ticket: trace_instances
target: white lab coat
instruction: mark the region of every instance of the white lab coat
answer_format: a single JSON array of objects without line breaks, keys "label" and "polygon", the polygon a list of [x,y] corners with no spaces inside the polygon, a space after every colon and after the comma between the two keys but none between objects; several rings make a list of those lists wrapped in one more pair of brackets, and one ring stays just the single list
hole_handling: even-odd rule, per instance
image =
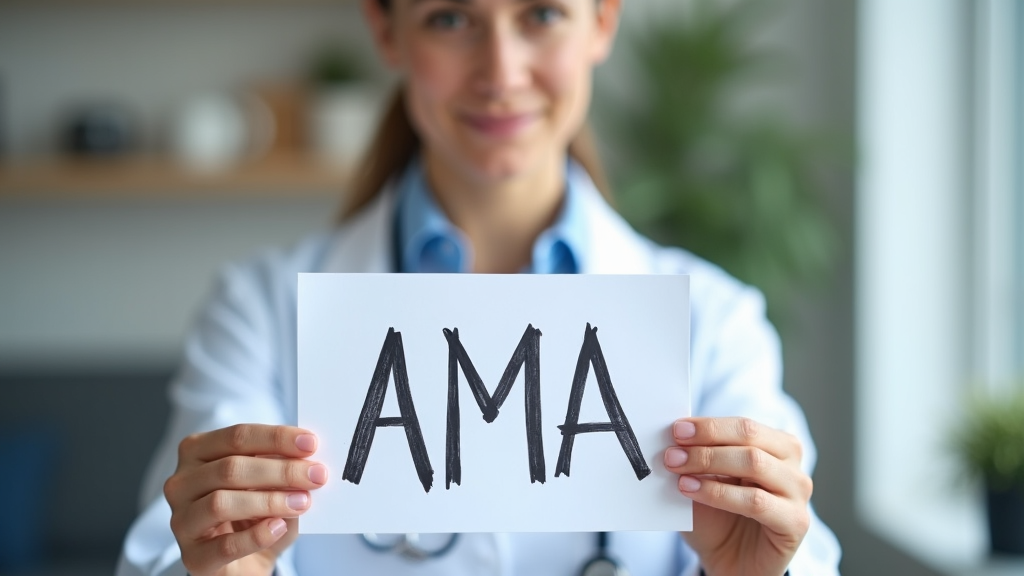
[{"label": "white lab coat", "polygon": [[[142,513],[129,530],[118,568],[118,576],[185,575],[178,548],[169,526],[170,508],[162,494],[162,483],[175,469],[178,442],[188,434],[244,423],[296,424],[296,275],[301,272],[392,272],[395,191],[386,190],[368,207],[339,228],[308,238],[292,250],[269,253],[248,263],[227,267],[187,342],[184,365],[169,390],[173,409],[169,428],[149,470],[141,495]],[[776,333],[765,318],[762,294],[736,281],[715,266],[682,250],[660,247],[635,232],[606,204],[592,185],[580,188],[591,256],[581,273],[653,274],[670,273],[691,275],[691,398],[695,416],[747,416],[800,437],[804,446],[803,468],[810,473],[815,461],[815,450],[800,408],[782,391],[780,347]],[[566,576],[576,574],[597,549],[593,534],[465,534],[445,558],[418,563],[368,549],[358,536],[303,536],[278,560],[278,576],[394,574]],[[608,548],[635,576],[695,574],[698,569],[696,556],[675,533],[613,533]],[[826,576],[838,573],[839,546],[832,532],[812,513],[811,528],[790,566],[791,576]]]}]

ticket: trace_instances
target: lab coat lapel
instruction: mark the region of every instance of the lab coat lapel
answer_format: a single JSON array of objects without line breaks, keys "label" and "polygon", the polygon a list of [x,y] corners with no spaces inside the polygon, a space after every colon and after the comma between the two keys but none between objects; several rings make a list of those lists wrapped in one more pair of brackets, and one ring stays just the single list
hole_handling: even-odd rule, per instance
[{"label": "lab coat lapel", "polygon": [[393,253],[394,214],[396,193],[393,187],[389,185],[366,207],[341,225],[336,233],[324,267],[326,272],[381,273],[394,271]]},{"label": "lab coat lapel", "polygon": [[587,229],[586,233],[589,250],[589,257],[583,264],[582,273],[591,274],[647,274],[656,273],[654,244],[634,231],[624,219],[610,207],[593,184],[588,180],[579,186]]}]

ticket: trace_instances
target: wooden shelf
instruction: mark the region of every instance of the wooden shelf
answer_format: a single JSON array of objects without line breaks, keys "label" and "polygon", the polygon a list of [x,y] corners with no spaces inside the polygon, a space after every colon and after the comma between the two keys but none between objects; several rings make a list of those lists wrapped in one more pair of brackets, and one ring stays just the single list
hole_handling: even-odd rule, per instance
[{"label": "wooden shelf", "polygon": [[352,4],[354,0],[140,0],[2,0],[0,7],[16,7],[23,6],[57,8],[103,7],[122,8],[144,8],[158,6],[238,6],[247,7],[255,5],[272,6],[278,5],[289,6],[347,5]]},{"label": "wooden shelf", "polygon": [[190,168],[168,158],[142,157],[121,159],[87,160],[59,159],[0,163],[0,199],[17,198],[65,199],[99,197],[139,198],[150,197],[241,196],[278,196],[283,197],[340,196],[351,178],[351,167],[327,163],[306,154],[275,156],[216,169],[202,169]]}]

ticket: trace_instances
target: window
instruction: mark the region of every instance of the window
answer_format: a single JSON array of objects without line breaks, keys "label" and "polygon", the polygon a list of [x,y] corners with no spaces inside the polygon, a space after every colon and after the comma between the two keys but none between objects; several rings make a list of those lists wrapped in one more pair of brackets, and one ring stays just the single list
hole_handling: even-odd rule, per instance
[{"label": "window", "polygon": [[1024,111],[1024,5],[1016,0],[979,0],[967,3],[954,0],[863,0],[859,5],[859,172],[856,233],[857,413],[856,495],[858,512],[869,528],[937,570],[948,574],[977,573],[987,554],[987,535],[980,493],[958,481],[958,468],[946,448],[967,396],[973,387],[1004,388],[1024,378]]}]

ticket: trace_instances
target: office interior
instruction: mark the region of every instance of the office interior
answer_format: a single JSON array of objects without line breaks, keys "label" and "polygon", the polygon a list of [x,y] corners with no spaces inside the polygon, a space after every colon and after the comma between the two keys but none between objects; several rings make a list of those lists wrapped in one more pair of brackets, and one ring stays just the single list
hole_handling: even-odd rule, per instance
[{"label": "office interior", "polygon": [[[0,526],[0,573],[39,576],[111,574],[127,529],[136,514],[142,474],[168,420],[166,389],[178,366],[185,337],[220,268],[331,226],[376,110],[395,80],[376,58],[357,0],[159,0],[13,1],[0,2],[0,399],[0,489],[15,505]],[[1024,575],[1024,557],[989,555],[982,492],[977,482],[962,480],[945,444],[971,393],[1002,394],[1024,386],[1024,118],[1024,6],[1012,0],[771,0],[758,9],[738,44],[746,51],[770,56],[773,65],[728,89],[736,107],[798,134],[815,136],[812,152],[822,152],[810,188],[827,232],[808,241],[827,243],[826,266],[809,281],[783,285],[785,307],[772,315],[783,337],[784,386],[802,405],[818,449],[813,505],[844,546],[843,575]],[[705,1],[626,0],[618,49],[597,73],[591,120],[612,175],[619,169],[616,124],[607,120],[630,98],[636,69],[630,49],[663,14],[694,14]],[[325,85],[348,73],[358,79],[339,104]],[[102,141],[89,141],[91,128],[104,133]]]}]

